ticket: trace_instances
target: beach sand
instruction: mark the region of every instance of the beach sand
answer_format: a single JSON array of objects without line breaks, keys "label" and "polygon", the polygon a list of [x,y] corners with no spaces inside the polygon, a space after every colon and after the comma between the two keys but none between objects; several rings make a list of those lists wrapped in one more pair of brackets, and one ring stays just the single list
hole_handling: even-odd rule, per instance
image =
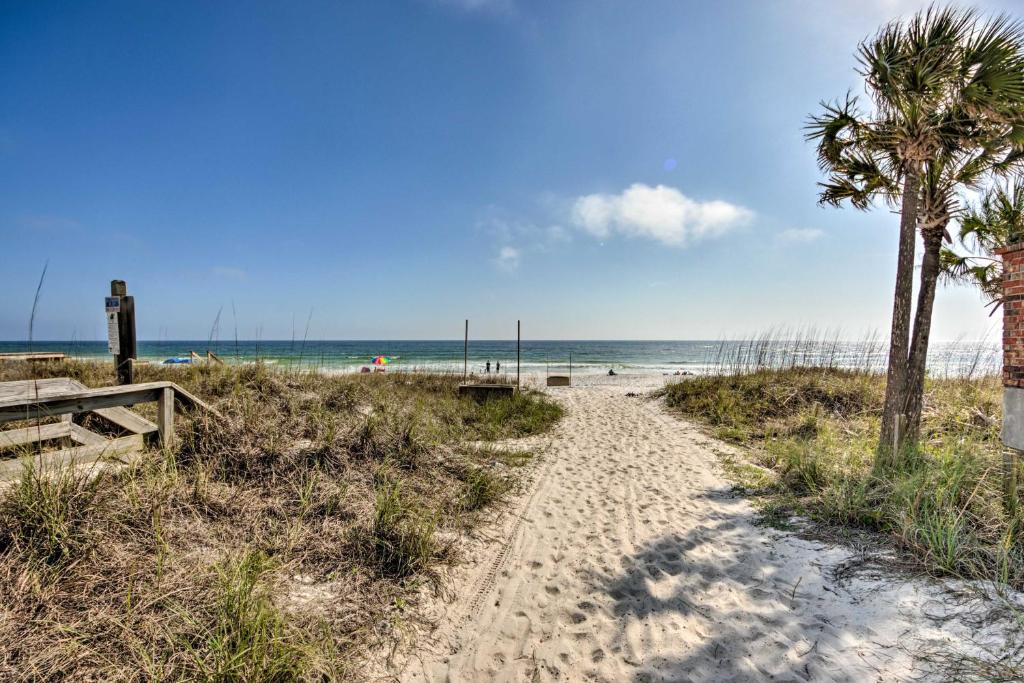
[{"label": "beach sand", "polygon": [[750,503],[732,492],[712,449],[723,447],[689,424],[666,413],[658,401],[625,395],[647,391],[666,381],[661,377],[590,376],[579,377],[574,388],[548,390],[568,408],[566,418],[553,432],[528,443],[543,453],[525,489],[489,534],[472,542],[468,561],[455,568],[451,581],[453,601],[435,599],[426,609],[434,630],[419,635],[410,654],[393,658],[388,675],[406,681],[534,681],[557,680],[650,681],[837,680],[841,681],[908,680],[927,674],[913,654],[921,648],[964,647],[970,637],[996,640],[998,633],[980,633],[958,617],[944,619],[958,609],[937,582],[894,576],[845,575],[842,569],[856,559],[852,551],[761,526]]}]

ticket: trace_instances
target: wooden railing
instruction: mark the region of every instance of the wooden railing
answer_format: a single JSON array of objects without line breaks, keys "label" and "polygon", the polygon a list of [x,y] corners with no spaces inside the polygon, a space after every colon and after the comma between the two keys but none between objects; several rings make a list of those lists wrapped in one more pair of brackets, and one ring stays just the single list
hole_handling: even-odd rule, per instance
[{"label": "wooden railing", "polygon": [[[70,378],[50,378],[0,383],[0,424],[16,421],[59,418],[60,422],[33,425],[0,432],[0,449],[8,449],[53,440],[70,441],[79,445],[54,451],[33,453],[45,465],[89,462],[105,457],[123,456],[141,451],[149,442],[170,448],[174,443],[174,421],[175,403],[187,408],[206,410],[219,416],[209,405],[172,382],[154,382],[97,388],[90,388]],[[110,439],[74,423],[75,414],[94,413],[128,434]],[[157,423],[153,422],[129,410],[129,406],[147,402],[158,402]],[[0,459],[0,480],[16,477],[23,465],[18,458]]]}]

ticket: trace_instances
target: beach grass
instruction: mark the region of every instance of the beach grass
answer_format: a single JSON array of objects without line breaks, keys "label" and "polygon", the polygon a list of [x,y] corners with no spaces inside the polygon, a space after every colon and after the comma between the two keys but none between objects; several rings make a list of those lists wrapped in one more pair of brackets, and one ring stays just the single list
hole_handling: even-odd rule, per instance
[{"label": "beach grass", "polygon": [[[332,375],[271,369],[259,363],[245,366],[137,367],[135,381],[172,380],[216,406],[223,420],[204,413],[178,414],[179,445],[173,450],[153,450],[132,464],[116,468],[26,470],[20,480],[0,492],[0,592],[6,597],[0,615],[0,679],[117,679],[255,681],[358,679],[365,655],[403,638],[417,618],[416,601],[442,587],[442,567],[458,560],[462,534],[486,518],[516,481],[531,454],[487,444],[542,432],[561,418],[561,408],[532,391],[481,405],[457,395],[458,376],[419,374]],[[8,364],[0,367],[0,381],[69,375],[92,387],[115,383],[110,364],[71,361],[44,365]]]},{"label": "beach grass", "polygon": [[1002,494],[1001,381],[995,376],[929,379],[927,386],[921,444],[901,470],[880,474],[872,467],[884,392],[884,376],[865,371],[791,367],[695,378],[670,385],[663,392],[668,407],[707,425],[717,437],[747,447],[740,456],[729,455],[726,469],[739,485],[756,498],[773,519],[785,520],[793,514],[804,515],[834,529],[853,528],[880,532],[899,549],[901,560],[932,574],[988,581],[1017,589],[1024,588],[1024,517],[1004,507]]}]

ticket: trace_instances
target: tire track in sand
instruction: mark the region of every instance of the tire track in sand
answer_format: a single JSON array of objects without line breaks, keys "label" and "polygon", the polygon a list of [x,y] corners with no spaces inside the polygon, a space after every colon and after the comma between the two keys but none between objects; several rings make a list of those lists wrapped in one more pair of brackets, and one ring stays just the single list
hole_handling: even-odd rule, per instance
[{"label": "tire track in sand", "polygon": [[472,598],[458,618],[463,622],[470,621],[477,617],[486,599],[491,595],[499,573],[507,563],[518,538],[524,518],[530,511],[535,497],[543,482],[547,480],[553,461],[545,457],[543,466],[530,483],[530,492],[524,504],[515,512],[513,525],[503,535],[504,539],[500,542],[494,555],[487,565],[487,569],[476,580],[471,592]]}]

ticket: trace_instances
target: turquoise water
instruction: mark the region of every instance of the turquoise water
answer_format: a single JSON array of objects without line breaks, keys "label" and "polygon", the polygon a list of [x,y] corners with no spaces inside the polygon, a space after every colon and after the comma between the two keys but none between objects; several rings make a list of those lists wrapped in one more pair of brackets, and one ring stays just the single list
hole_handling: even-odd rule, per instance
[{"label": "turquoise water", "polygon": [[[756,341],[523,341],[521,347],[521,369],[523,373],[567,370],[571,354],[574,373],[606,373],[610,368],[620,373],[662,374],[680,372],[705,373],[724,368],[791,365],[818,365],[879,370],[885,367],[885,347],[875,341],[797,340],[772,339]],[[289,341],[139,341],[139,358],[158,362],[174,356],[187,356],[190,350],[202,354],[209,348],[230,364],[259,360],[285,367],[304,367],[335,371],[357,371],[378,354],[393,357],[392,369],[419,369],[461,372],[463,368],[463,341]],[[974,342],[934,343],[929,358],[929,369],[934,375],[958,375],[998,371],[1000,361],[999,345]],[[470,341],[468,364],[471,372],[482,372],[489,360],[494,371],[500,361],[503,372],[515,372],[516,341]],[[31,346],[32,350],[61,351],[73,357],[87,359],[109,358],[105,342],[36,341]],[[30,350],[27,342],[0,342],[0,353]]]}]

